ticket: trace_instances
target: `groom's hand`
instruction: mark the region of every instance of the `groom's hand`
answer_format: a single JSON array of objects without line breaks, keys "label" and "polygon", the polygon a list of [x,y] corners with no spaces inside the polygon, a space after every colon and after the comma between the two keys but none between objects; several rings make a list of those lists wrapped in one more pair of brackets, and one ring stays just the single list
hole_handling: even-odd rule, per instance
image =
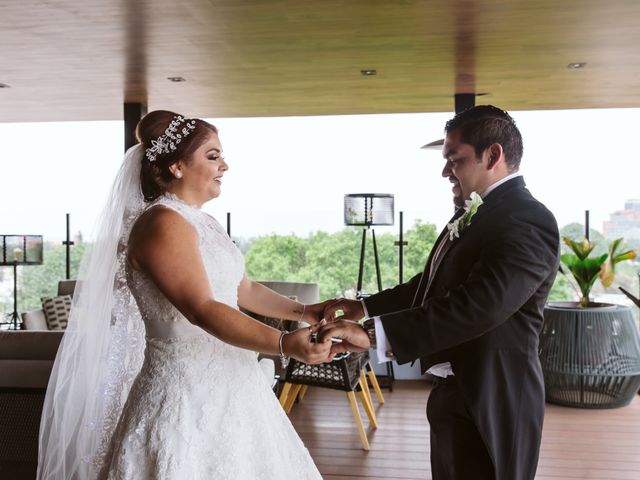
[{"label": "groom's hand", "polygon": [[341,343],[334,343],[331,347],[331,353],[334,354],[349,351],[364,351],[370,349],[370,344],[369,337],[363,328],[358,323],[348,320],[339,320],[328,323],[318,331],[318,342],[323,343],[332,339],[341,339]]},{"label": "groom's hand", "polygon": [[312,325],[318,324],[324,317],[324,313],[327,306],[336,301],[336,299],[330,299],[323,302],[318,303],[314,304],[309,304],[305,306],[304,313],[301,320],[306,322]]},{"label": "groom's hand", "polygon": [[359,300],[352,300],[341,298],[342,299],[337,299],[326,302],[327,304],[324,309],[324,318],[329,322],[333,322],[340,319],[349,320],[361,320],[364,316],[364,312],[362,304]]}]

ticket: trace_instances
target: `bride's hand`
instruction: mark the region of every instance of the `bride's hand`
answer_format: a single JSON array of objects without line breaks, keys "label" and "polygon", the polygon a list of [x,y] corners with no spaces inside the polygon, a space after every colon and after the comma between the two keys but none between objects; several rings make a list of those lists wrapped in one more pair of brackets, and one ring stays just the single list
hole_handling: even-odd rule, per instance
[{"label": "bride's hand", "polygon": [[322,342],[315,343],[311,341],[311,335],[317,331],[317,327],[311,326],[312,327],[302,328],[286,334],[283,339],[283,348],[285,355],[289,356],[308,364],[316,364],[331,361],[333,356],[331,349],[332,343],[330,337]]},{"label": "bride's hand", "polygon": [[305,305],[304,309],[304,313],[301,318],[301,320],[308,323],[312,325],[318,324],[323,318],[325,309],[333,302],[336,302],[336,299],[328,299],[326,301],[314,304],[309,304]]}]

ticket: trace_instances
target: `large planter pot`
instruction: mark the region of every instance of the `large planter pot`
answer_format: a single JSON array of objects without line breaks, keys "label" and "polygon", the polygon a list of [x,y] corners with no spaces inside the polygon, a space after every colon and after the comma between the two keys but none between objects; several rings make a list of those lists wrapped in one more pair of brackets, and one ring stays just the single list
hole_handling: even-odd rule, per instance
[{"label": "large planter pot", "polygon": [[546,399],[550,403],[583,408],[613,408],[628,405],[640,388],[640,336],[629,307],[617,305],[605,305],[583,308],[572,302],[557,303],[545,306],[543,327],[540,337],[539,355],[544,376]]}]

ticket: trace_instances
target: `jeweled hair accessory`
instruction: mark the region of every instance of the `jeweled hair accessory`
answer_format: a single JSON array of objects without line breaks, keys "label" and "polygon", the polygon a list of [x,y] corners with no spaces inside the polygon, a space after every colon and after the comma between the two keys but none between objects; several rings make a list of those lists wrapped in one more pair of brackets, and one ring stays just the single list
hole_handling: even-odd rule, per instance
[{"label": "jeweled hair accessory", "polygon": [[179,115],[174,117],[174,118],[165,131],[165,134],[151,141],[152,147],[145,149],[145,155],[150,162],[155,162],[157,155],[165,153],[169,153],[176,150],[178,144],[196,128],[196,124],[195,120],[187,120],[183,117]]}]

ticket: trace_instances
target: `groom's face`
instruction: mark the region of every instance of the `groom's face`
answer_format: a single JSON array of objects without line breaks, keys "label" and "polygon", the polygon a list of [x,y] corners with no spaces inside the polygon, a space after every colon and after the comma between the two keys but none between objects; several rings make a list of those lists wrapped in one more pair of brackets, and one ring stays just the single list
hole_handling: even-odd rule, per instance
[{"label": "groom's face", "polygon": [[462,142],[460,138],[460,134],[459,130],[453,130],[447,134],[443,148],[443,156],[445,159],[445,165],[442,171],[442,176],[448,179],[453,185],[452,190],[454,197],[454,203],[459,207],[464,205],[464,201],[470,198],[470,194],[475,191],[480,194],[489,186],[490,182],[489,172],[483,159],[477,157],[473,146]]}]

